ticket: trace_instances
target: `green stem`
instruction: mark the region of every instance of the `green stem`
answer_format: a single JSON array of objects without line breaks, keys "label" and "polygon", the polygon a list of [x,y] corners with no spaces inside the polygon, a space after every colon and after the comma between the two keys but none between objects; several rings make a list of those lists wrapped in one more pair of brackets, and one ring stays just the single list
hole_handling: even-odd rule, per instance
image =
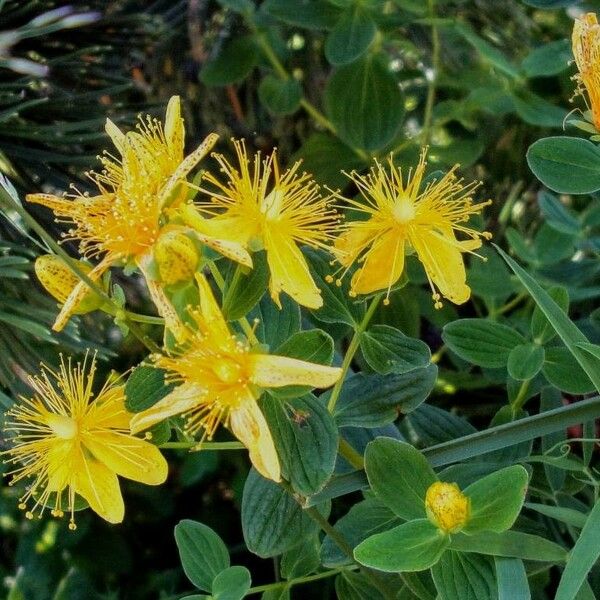
[{"label": "green stem", "polygon": [[512,402],[511,405],[513,415],[516,415],[517,412],[521,410],[527,399],[527,393],[530,387],[531,379],[527,379],[522,382],[518,391],[517,395]]},{"label": "green stem", "polygon": [[339,442],[339,454],[349,463],[356,469],[361,470],[364,468],[364,461],[362,455],[355,450],[344,438],[340,437]]},{"label": "green stem", "polygon": [[303,577],[296,578],[284,581],[276,582],[259,586],[253,587],[248,590],[247,594],[255,594],[277,589],[282,588],[291,588],[292,586],[327,578],[334,576],[342,572],[355,570],[359,567],[353,566],[336,568],[320,573]]},{"label": "green stem", "polygon": [[379,294],[373,298],[362,320],[355,329],[354,333],[344,357],[341,368],[342,372],[332,391],[328,404],[328,412],[333,413],[344,383],[348,371],[355,354],[359,346],[361,335],[366,329],[383,295]]},{"label": "green stem", "polygon": [[131,321],[148,324],[164,326],[164,318],[160,317],[153,316],[141,314],[129,311],[125,311],[126,318]]},{"label": "green stem", "polygon": [[502,306],[497,309],[490,312],[489,317],[492,318],[509,312],[530,295],[526,292],[522,292],[517,295],[511,300]]},{"label": "green stem", "polygon": [[[249,25],[255,34],[259,46],[264,55],[271,64],[273,68],[279,77],[284,80],[290,80],[291,76],[279,59],[270,44],[265,34],[259,31],[255,24],[249,19]],[[329,131],[337,137],[337,132],[335,127],[332,122],[307,99],[304,97],[300,100],[300,104],[311,117],[325,129]],[[361,158],[368,162],[370,158],[366,152],[358,148],[351,146],[352,150]]]},{"label": "green stem", "polygon": [[421,145],[426,146],[429,142],[431,134],[431,129],[436,90],[436,85],[440,67],[440,43],[439,34],[435,18],[435,0],[428,0],[428,15],[432,21],[431,22],[432,54],[432,76],[429,82],[424,112],[423,126],[420,138]]},{"label": "green stem", "polygon": [[304,509],[310,518],[317,523],[320,527],[352,561],[359,567],[361,571],[382,594],[386,599],[395,600],[396,593],[387,589],[386,583],[380,578],[379,574],[372,570],[364,567],[355,561],[352,548],[345,539],[327,520],[315,507],[309,507]]},{"label": "green stem", "polygon": [[[251,344],[258,344],[259,342],[255,334],[254,328],[250,324],[246,317],[242,317],[238,322],[247,338]],[[224,293],[225,285],[225,281],[216,264],[212,260],[209,264],[209,268],[214,279],[221,293]]]},{"label": "green stem", "polygon": [[[245,449],[245,446],[240,442],[235,442],[203,442],[200,446],[202,450],[216,451],[225,450],[236,450]],[[190,449],[198,446],[198,442],[166,442],[159,445],[160,448],[167,449]]]},{"label": "green stem", "polygon": [[99,285],[95,282],[77,266],[77,264],[64,250],[29,213],[19,204],[2,188],[0,188],[0,197],[3,202],[7,202],[11,209],[15,211],[23,220],[46,244],[53,252],[63,259],[66,266],[97,295],[101,298],[116,311],[122,312],[125,320],[130,331],[149,351],[155,353],[160,352],[159,346],[145,334],[138,326],[138,325],[127,318],[127,314],[117,302]]}]

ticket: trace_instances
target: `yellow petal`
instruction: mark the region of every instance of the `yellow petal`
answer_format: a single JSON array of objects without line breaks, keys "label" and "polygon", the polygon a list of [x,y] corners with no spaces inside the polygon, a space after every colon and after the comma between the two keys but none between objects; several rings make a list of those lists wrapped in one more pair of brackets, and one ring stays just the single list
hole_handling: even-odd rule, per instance
[{"label": "yellow petal", "polygon": [[188,334],[184,324],[179,317],[175,309],[160,284],[151,277],[149,271],[149,263],[152,258],[148,253],[142,257],[138,258],[136,262],[145,279],[150,296],[160,316],[164,318],[166,327],[172,332],[178,342],[183,342]]},{"label": "yellow petal", "polygon": [[183,160],[169,179],[163,188],[158,199],[159,206],[163,206],[177,186],[181,181],[185,180],[191,171],[210,151],[218,139],[218,135],[214,133],[210,133],[196,149]]},{"label": "yellow petal", "polygon": [[167,106],[164,129],[166,141],[168,145],[172,155],[177,156],[183,152],[185,135],[184,123],[181,117],[181,105],[179,96],[175,95],[170,98]]},{"label": "yellow petal", "polygon": [[[66,299],[57,317],[53,326],[53,330],[57,331],[61,331],[66,325],[71,316],[76,313],[82,301],[85,300],[90,291],[88,285],[83,281],[79,281],[72,290]],[[95,282],[99,280],[103,274],[110,266],[113,259],[105,258],[87,274],[88,278]]]},{"label": "yellow petal", "polygon": [[124,516],[124,506],[117,475],[102,463],[89,456],[84,456],[83,452],[79,451],[72,476],[75,492],[82,496],[99,516],[111,523],[121,523]]},{"label": "yellow petal", "polygon": [[280,292],[284,292],[291,296],[297,303],[308,308],[316,309],[322,306],[323,302],[320,292],[312,278],[305,258],[293,239],[276,229],[277,225],[265,228],[264,240],[271,277],[269,285],[271,297],[276,304],[281,308],[279,297]]},{"label": "yellow petal", "polygon": [[389,289],[401,276],[404,266],[405,239],[396,231],[392,230],[386,233],[374,241],[373,245],[368,251],[363,264],[353,275],[351,283],[351,289],[358,294],[365,294],[381,290]]},{"label": "yellow petal", "polygon": [[360,222],[352,223],[350,227],[336,238],[333,250],[336,257],[342,266],[348,266],[354,262],[368,244],[373,235],[373,230],[366,227]]},{"label": "yellow petal", "polygon": [[194,408],[200,403],[206,394],[206,389],[200,385],[189,383],[184,383],[178,387],[150,408],[142,412],[136,414],[131,418],[130,425],[131,433],[134,434],[144,430],[160,422],[169,417],[186,412]]},{"label": "yellow petal", "polygon": [[254,398],[248,391],[249,396],[241,402],[238,408],[232,409],[230,413],[229,426],[233,434],[248,448],[250,460],[258,472],[264,477],[277,482],[281,480],[280,464],[268,425]]},{"label": "yellow petal", "polygon": [[76,448],[72,440],[63,440],[55,439],[49,449],[47,454],[48,468],[48,483],[47,487],[48,491],[56,492],[60,492],[66,488],[71,478],[77,454],[75,452]]},{"label": "yellow petal", "polygon": [[421,228],[410,235],[410,240],[429,277],[443,296],[457,304],[462,304],[470,298],[470,288],[466,284],[466,274],[459,241],[457,242],[451,229],[439,230],[434,231],[429,229]]},{"label": "yellow petal", "polygon": [[119,152],[123,155],[126,137],[126,136],[110,119],[106,119],[105,130],[111,139],[111,140]]},{"label": "yellow petal", "polygon": [[125,407],[124,385],[117,386],[105,391],[99,395],[96,401],[92,404],[88,413],[84,419],[84,425],[89,427],[94,426],[99,428],[118,429],[129,430],[129,424],[132,414]]},{"label": "yellow petal", "polygon": [[328,387],[334,384],[341,375],[341,368],[331,367],[287,357],[263,354],[248,354],[248,360],[251,382],[263,388],[283,387],[289,385],[304,385],[321,388]]},{"label": "yellow petal", "polygon": [[191,228],[199,241],[228,258],[250,268],[253,266],[252,259],[245,247],[249,238],[248,227],[243,227],[241,219],[222,219],[215,218],[205,219],[191,204],[178,209],[175,213],[187,226]]},{"label": "yellow petal", "polygon": [[196,279],[199,290],[199,304],[200,312],[212,336],[223,341],[230,340],[231,334],[228,326],[224,318],[220,308],[205,277],[200,273],[196,273]]},{"label": "yellow petal", "polygon": [[157,447],[148,442],[127,434],[112,432],[104,432],[94,431],[84,437],[83,442],[85,448],[90,451],[97,460],[101,462],[112,471],[126,478],[149,485],[157,485],[165,482],[168,472],[168,466],[165,459]]}]

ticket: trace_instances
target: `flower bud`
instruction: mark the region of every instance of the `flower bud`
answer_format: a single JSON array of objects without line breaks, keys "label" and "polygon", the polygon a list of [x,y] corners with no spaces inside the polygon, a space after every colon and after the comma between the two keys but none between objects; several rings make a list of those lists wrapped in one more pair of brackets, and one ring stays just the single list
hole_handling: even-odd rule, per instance
[{"label": "flower bud", "polygon": [[428,489],[426,493],[425,504],[426,512],[429,519],[433,524],[445,533],[455,533],[461,530],[468,521],[470,512],[470,499],[462,493],[457,484],[453,483],[435,482]]},{"label": "flower bud", "polygon": [[[68,268],[63,259],[56,255],[49,254],[40,256],[35,260],[35,272],[38,279],[47,292],[62,304],[66,301],[74,287],[79,283],[79,278]],[[83,314],[97,309],[103,304],[103,300],[90,289],[73,311],[73,314]],[[88,275],[92,269],[90,265],[82,261],[75,261],[79,270]]]},{"label": "flower bud", "polygon": [[178,231],[169,231],[162,234],[157,241],[154,248],[154,257],[158,267],[160,279],[164,284],[169,285],[175,284],[182,281],[188,281],[192,279],[197,268],[199,260],[198,253],[194,244],[190,238],[182,232]]}]

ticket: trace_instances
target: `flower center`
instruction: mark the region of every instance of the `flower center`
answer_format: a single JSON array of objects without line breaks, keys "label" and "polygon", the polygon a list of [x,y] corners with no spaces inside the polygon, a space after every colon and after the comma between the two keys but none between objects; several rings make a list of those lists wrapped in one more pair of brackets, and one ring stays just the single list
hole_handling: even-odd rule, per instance
[{"label": "flower center", "polygon": [[415,215],[415,211],[414,204],[409,198],[405,197],[399,197],[395,203],[393,209],[393,215],[397,222],[404,224],[414,219]]},{"label": "flower center", "polygon": [[211,368],[220,381],[226,384],[233,384],[239,382],[241,378],[242,370],[241,366],[232,360],[222,359]]},{"label": "flower center", "polygon": [[49,414],[45,416],[47,424],[56,436],[62,439],[71,439],[75,438],[78,432],[78,427],[75,420],[65,415],[55,414]]}]

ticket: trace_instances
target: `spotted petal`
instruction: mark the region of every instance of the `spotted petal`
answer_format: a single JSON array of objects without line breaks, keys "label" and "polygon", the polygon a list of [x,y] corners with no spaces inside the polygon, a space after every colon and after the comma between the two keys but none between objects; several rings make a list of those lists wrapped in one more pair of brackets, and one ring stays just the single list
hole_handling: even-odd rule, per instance
[{"label": "spotted petal", "polygon": [[230,413],[229,426],[233,434],[248,448],[250,460],[258,472],[265,477],[277,482],[281,480],[280,466],[278,457],[268,425],[253,396],[248,391],[248,397],[240,402],[239,407],[232,409]]},{"label": "spotted petal", "polygon": [[313,387],[324,388],[333,385],[339,378],[342,372],[340,368],[321,365],[283,356],[260,354],[251,354],[247,357],[250,371],[250,379],[254,384],[264,388],[274,388],[292,385],[305,385]]}]

